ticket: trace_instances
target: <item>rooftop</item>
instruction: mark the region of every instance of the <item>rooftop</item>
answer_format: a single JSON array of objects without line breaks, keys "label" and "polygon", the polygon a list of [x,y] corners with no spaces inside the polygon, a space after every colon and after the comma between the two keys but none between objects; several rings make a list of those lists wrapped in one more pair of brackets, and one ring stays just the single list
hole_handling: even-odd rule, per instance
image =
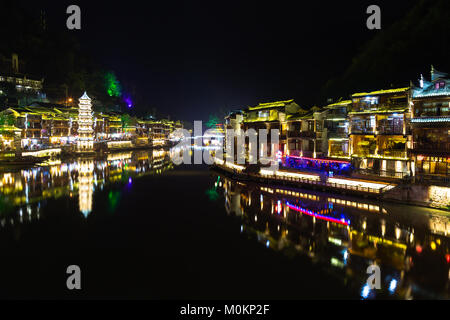
[{"label": "rooftop", "polygon": [[256,106],[254,107],[250,107],[247,109],[252,110],[265,109],[274,108],[283,107],[290,104],[294,102],[293,98],[289,100],[280,101],[264,103],[260,103]]},{"label": "rooftop", "polygon": [[400,88],[390,89],[380,90],[369,92],[356,93],[351,96],[352,97],[362,97],[366,96],[379,95],[397,93],[405,93],[411,88],[409,87],[403,87],[405,88]]},{"label": "rooftop", "polygon": [[341,101],[327,105],[327,106],[324,107],[326,108],[331,108],[339,106],[343,106],[348,105],[352,103],[352,100],[345,100]]}]

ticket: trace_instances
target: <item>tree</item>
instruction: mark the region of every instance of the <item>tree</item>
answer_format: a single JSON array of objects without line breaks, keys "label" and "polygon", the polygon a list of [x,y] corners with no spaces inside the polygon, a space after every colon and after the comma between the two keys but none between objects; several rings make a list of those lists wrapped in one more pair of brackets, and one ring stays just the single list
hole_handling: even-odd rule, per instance
[{"label": "tree", "polygon": [[129,115],[125,113],[125,114],[122,115],[121,118],[122,131],[124,131],[125,128],[130,124],[131,120],[131,119],[130,115]]},{"label": "tree", "polygon": [[210,115],[208,122],[206,123],[206,127],[209,128],[216,128],[217,124],[221,123],[219,118],[218,117],[214,115]]},{"label": "tree", "polygon": [[14,115],[9,113],[1,112],[0,115],[0,134],[3,134],[1,135],[11,137],[14,135],[13,131],[9,128],[7,127],[14,126],[15,122],[15,118]]},{"label": "tree", "polygon": [[425,73],[432,63],[442,70],[448,70],[450,66],[448,56],[448,49],[450,45],[450,26],[448,22],[450,18],[450,2],[446,0],[438,0],[432,1],[420,0],[407,12],[403,18],[376,33],[374,37],[365,44],[353,58],[344,73],[328,81],[322,89],[322,98],[333,96],[346,95],[356,92],[392,87],[402,87],[408,85],[409,80],[417,79],[421,73]]},{"label": "tree", "polygon": [[121,85],[118,80],[114,72],[107,72],[105,75],[106,87],[108,95],[112,97],[120,97],[122,93],[122,90]]},{"label": "tree", "polygon": [[0,114],[0,126],[13,126],[15,123],[15,119],[14,115],[7,113],[9,114],[7,114],[3,112],[1,113]]}]

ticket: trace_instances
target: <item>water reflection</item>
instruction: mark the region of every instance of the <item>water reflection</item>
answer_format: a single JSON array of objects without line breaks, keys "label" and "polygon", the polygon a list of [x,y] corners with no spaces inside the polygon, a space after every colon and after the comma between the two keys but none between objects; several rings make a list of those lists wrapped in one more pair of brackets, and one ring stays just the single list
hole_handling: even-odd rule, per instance
[{"label": "water reflection", "polygon": [[[306,256],[325,271],[338,277],[344,285],[359,293],[361,299],[372,298],[449,298],[449,266],[450,262],[449,247],[450,222],[449,217],[436,210],[424,208],[391,204],[363,199],[291,188],[270,187],[252,183],[234,181],[224,177],[215,177],[214,188],[219,192],[224,194],[225,209],[228,214],[238,216],[241,220],[241,233],[257,241],[268,248],[282,252],[289,256],[301,255]],[[371,290],[366,284],[367,277],[366,270],[371,263],[381,267],[382,290]],[[317,284],[327,287],[319,279]]]},{"label": "water reflection", "polygon": [[[20,223],[27,219],[38,219],[40,214],[41,202],[47,199],[54,199],[65,196],[74,198],[78,196],[79,211],[86,217],[93,209],[93,195],[96,189],[102,189],[106,184],[121,182],[131,184],[133,178],[145,175],[160,174],[174,167],[166,150],[160,149],[117,153],[109,154],[102,158],[84,157],[47,162],[34,167],[25,169],[13,168],[4,169],[0,174],[0,225],[16,223],[18,218]],[[116,207],[118,196],[115,191],[110,191],[108,198],[111,208]]]},{"label": "water reflection", "polygon": [[79,166],[78,170],[79,196],[79,207],[81,212],[86,216],[92,211],[92,207],[94,187],[94,159],[78,159]]},{"label": "water reflection", "polygon": [[[216,201],[224,201],[225,211],[231,216],[237,216],[241,222],[239,228],[243,235],[259,242],[270,250],[276,250],[293,257],[304,256],[326,272],[333,275],[362,298],[377,298],[381,297],[412,298],[449,297],[449,240],[450,228],[449,219],[437,210],[384,203],[363,199],[290,188],[278,187],[235,181],[215,175],[211,185],[198,184],[190,189],[200,188],[207,202],[195,204],[199,209],[203,207],[217,209]],[[34,239],[33,235],[46,238],[45,228],[53,222],[65,221],[76,224],[78,220],[54,220],[41,224],[34,224],[40,232],[34,233],[26,230],[27,222],[40,220],[40,216],[59,216],[59,202],[45,204],[45,200],[66,197],[74,199],[67,202],[70,209],[78,205],[80,213],[78,219],[85,223],[83,216],[91,215],[95,217],[102,208],[114,213],[125,192],[140,176],[160,174],[174,167],[166,150],[115,153],[102,158],[79,158],[52,162],[28,169],[11,169],[0,172],[0,225],[7,228],[0,231],[6,240],[13,236],[15,242],[21,240],[21,234],[27,234],[26,239]],[[376,292],[365,286],[367,266],[374,263],[380,265],[382,272],[382,290]],[[168,201],[173,200],[174,189],[161,191],[158,195],[167,194]],[[191,181],[177,180],[181,193]],[[5,240],[2,244],[13,251],[18,247]],[[313,279],[326,291],[328,285],[319,279]],[[149,185],[137,183],[132,189],[145,188]],[[93,196],[103,189],[104,196]],[[173,234],[166,232],[172,241]],[[207,184],[208,176],[201,182]],[[175,227],[179,219],[172,222]],[[197,190],[192,194],[198,195]]]}]

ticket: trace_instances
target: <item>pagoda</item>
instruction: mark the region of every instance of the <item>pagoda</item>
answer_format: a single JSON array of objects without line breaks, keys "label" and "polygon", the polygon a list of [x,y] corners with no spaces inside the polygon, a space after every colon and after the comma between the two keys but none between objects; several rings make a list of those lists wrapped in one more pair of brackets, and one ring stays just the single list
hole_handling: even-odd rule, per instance
[{"label": "pagoda", "polygon": [[85,91],[83,95],[79,100],[78,128],[78,135],[77,148],[78,152],[93,152],[93,121],[91,100]]}]

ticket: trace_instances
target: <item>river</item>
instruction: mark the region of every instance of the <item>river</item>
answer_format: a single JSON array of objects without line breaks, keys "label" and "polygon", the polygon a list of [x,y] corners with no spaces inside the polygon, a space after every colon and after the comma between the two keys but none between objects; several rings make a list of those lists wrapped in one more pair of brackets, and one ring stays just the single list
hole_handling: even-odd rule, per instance
[{"label": "river", "polygon": [[[102,158],[76,158],[68,160],[55,160],[29,168],[3,168],[0,174],[0,206],[1,298],[56,298],[231,299],[249,298],[256,299],[420,299],[449,297],[449,216],[447,212],[432,209],[387,203],[361,198],[232,180],[201,165],[174,166],[167,151],[155,150],[114,153]],[[66,286],[66,268],[75,264],[81,268],[82,290],[68,290]],[[380,290],[367,287],[367,268],[376,264],[381,272]]]}]

